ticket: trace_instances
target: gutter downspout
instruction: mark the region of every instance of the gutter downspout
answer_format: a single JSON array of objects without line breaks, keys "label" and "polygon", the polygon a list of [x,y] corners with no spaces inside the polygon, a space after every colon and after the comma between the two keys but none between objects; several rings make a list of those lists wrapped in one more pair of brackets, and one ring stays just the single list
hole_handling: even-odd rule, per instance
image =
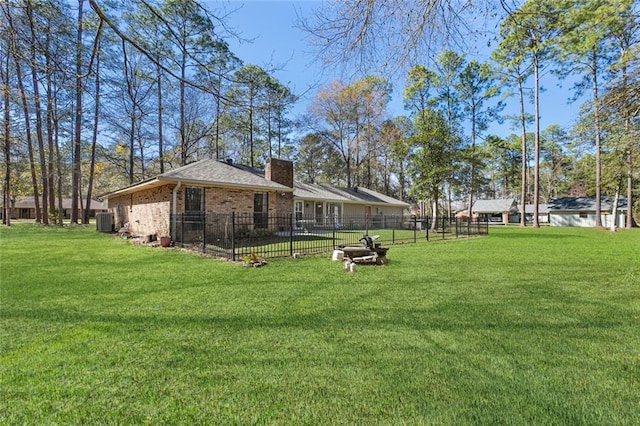
[{"label": "gutter downspout", "polygon": [[171,225],[171,238],[174,242],[177,234],[177,192],[181,186],[181,181],[178,181],[177,185],[173,188],[172,197],[172,217],[173,219]]}]

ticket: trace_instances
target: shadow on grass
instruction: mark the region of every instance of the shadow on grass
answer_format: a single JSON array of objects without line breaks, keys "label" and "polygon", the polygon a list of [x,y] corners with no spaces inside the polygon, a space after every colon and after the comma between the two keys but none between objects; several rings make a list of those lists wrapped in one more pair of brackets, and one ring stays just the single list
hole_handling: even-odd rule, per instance
[{"label": "shadow on grass", "polygon": [[[183,329],[201,328],[209,333],[218,330],[234,333],[253,330],[296,329],[321,331],[326,330],[352,332],[367,330],[409,329],[416,331],[479,331],[488,330],[511,333],[527,330],[534,330],[553,335],[570,330],[614,329],[626,326],[624,321],[608,318],[592,318],[584,319],[551,317],[538,320],[516,320],[509,316],[498,317],[489,309],[471,309],[465,318],[458,317],[452,320],[451,310],[462,308],[464,303],[457,308],[447,304],[441,304],[429,309],[406,309],[378,308],[374,309],[346,308],[342,305],[324,309],[311,313],[284,313],[271,315],[259,313],[220,315],[206,315],[172,314],[150,311],[148,315],[136,314],[98,314],[60,309],[4,309],[2,317],[11,320],[31,320],[83,325],[92,324],[100,326],[111,326],[128,333],[134,330],[149,332],[156,330],[168,331],[175,328],[177,333]],[[618,312],[618,318],[623,318],[633,312]],[[359,302],[351,300],[343,302],[347,304]]]}]

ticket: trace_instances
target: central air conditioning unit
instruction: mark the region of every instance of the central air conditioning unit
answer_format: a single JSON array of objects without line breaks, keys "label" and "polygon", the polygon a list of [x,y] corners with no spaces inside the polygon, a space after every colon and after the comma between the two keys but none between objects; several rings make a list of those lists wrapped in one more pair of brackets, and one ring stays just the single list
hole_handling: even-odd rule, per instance
[{"label": "central air conditioning unit", "polygon": [[104,212],[106,213],[96,213],[96,228],[98,232],[113,232],[113,217],[112,213]]}]

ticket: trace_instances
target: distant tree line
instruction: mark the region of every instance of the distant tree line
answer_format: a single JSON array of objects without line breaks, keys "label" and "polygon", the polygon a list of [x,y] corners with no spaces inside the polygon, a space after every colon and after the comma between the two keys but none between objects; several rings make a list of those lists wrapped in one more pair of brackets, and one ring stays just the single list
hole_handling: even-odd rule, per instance
[{"label": "distant tree line", "polygon": [[[0,75],[2,123],[0,130],[3,205],[8,209],[17,195],[36,195],[38,223],[62,223],[61,198],[73,198],[72,223],[87,222],[92,197],[204,158],[227,159],[260,168],[270,155],[294,160],[298,180],[348,186],[364,186],[407,201],[426,203],[429,214],[451,213],[454,200],[470,209],[477,198],[510,197],[534,206],[560,195],[625,195],[630,203],[628,226],[639,207],[640,151],[640,80],[637,1],[552,0],[500,1],[490,12],[501,16],[491,60],[481,63],[444,44],[462,33],[466,19],[484,5],[467,2],[373,1],[335,3],[320,9],[300,25],[321,41],[317,55],[328,63],[352,66],[359,73],[348,81],[333,81],[318,89],[305,114],[294,117],[291,111],[299,96],[273,76],[276,70],[245,63],[232,52],[227,41],[239,37],[227,25],[229,10],[208,8],[194,0],[121,0],[112,2],[47,0],[6,0],[0,4]],[[540,101],[546,76],[572,77],[574,97],[586,101],[573,128],[539,127]],[[405,115],[394,117],[388,112],[393,88],[389,76],[403,69]],[[505,138],[490,134],[491,122],[511,121],[515,133]],[[506,102],[516,102],[518,114],[507,116],[503,112]],[[348,31],[342,27],[351,15]]]},{"label": "distant tree line", "polygon": [[[317,55],[333,66],[347,65],[366,73],[375,68],[392,75],[407,68],[403,95],[408,115],[377,122],[357,117],[337,122],[336,111],[344,118],[358,109],[336,107],[347,92],[334,83],[317,96],[315,104],[326,104],[326,91],[335,91],[336,106],[323,122],[324,128],[302,140],[300,148],[317,157],[317,142],[330,141],[325,148],[323,166],[313,168],[307,163],[300,164],[308,178],[344,181],[334,170],[338,163],[348,185],[353,177],[371,176],[368,171],[360,169],[361,159],[371,157],[365,164],[378,164],[376,181],[364,181],[406,200],[430,202],[432,215],[440,208],[451,209],[451,200],[465,200],[469,210],[477,197],[515,197],[523,207],[532,203],[537,213],[540,203],[561,195],[595,196],[599,214],[603,192],[616,199],[625,194],[629,204],[626,225],[633,226],[633,211],[640,211],[640,119],[639,6],[637,0],[537,0],[492,2],[395,0],[384,1],[368,0],[333,4],[304,19],[300,25],[314,37]],[[572,128],[540,127],[542,85],[552,73],[571,82],[575,100],[584,100],[579,119]],[[494,46],[490,63],[468,60],[460,51],[470,33],[460,30],[481,13],[500,17],[497,35],[488,41]],[[511,121],[517,133],[504,138],[487,133],[491,122]],[[504,102],[518,102],[517,115],[503,115]],[[364,144],[373,133],[378,143]],[[372,122],[377,128],[355,130]],[[361,146],[376,147],[373,152],[363,151]],[[539,226],[537,215],[533,214],[533,226]],[[436,48],[454,44],[458,49]]]},{"label": "distant tree line", "polygon": [[20,195],[36,195],[36,222],[62,222],[60,201],[65,197],[73,197],[72,222],[86,221],[92,196],[135,182],[205,157],[222,158],[232,157],[247,164],[258,166],[270,155],[291,156],[294,148],[290,136],[293,125],[287,113],[297,98],[288,87],[273,77],[271,70],[245,63],[233,54],[224,38],[237,37],[224,25],[225,10],[211,11],[196,1],[184,0],[102,2],[78,0],[75,5],[63,0],[10,0],[0,3],[1,82],[3,89],[2,164],[4,205],[9,207],[11,200]]}]

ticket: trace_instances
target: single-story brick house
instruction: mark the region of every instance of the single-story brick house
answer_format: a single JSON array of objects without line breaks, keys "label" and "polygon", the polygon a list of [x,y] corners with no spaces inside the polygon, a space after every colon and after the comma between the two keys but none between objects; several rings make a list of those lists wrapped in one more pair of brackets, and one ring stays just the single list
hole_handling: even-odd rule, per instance
[{"label": "single-story brick house", "polygon": [[[594,197],[559,197],[561,198],[552,199],[549,204],[549,221],[551,226],[565,226],[588,227],[594,227],[596,216],[596,201]],[[615,216],[612,211],[613,205],[613,200],[607,197],[601,197],[601,222],[604,227],[610,227]],[[626,197],[620,197],[618,203],[618,210],[617,214],[618,220],[617,226],[624,227],[626,218],[625,214],[627,207]]]},{"label": "single-story brick house", "polygon": [[[10,203],[11,219],[36,219],[35,196],[20,196],[12,199]],[[107,211],[107,204],[97,200],[92,200],[90,206],[89,217],[94,218],[96,213],[105,212]],[[72,198],[63,198],[62,200],[63,218],[70,218],[72,206]],[[0,200],[0,219],[4,213],[4,206],[1,197]],[[58,207],[58,201],[56,198],[55,202],[56,210]],[[42,209],[42,198],[40,195],[40,206]],[[82,205],[83,205],[85,201],[83,198]],[[79,207],[81,203],[78,203]]]},{"label": "single-story brick house", "polygon": [[376,220],[391,216],[402,216],[409,204],[364,188],[335,188],[328,185],[293,183],[293,162],[272,158],[267,160],[265,171],[227,161],[206,159],[166,172],[155,177],[104,195],[117,230],[126,225],[128,231],[136,235],[168,236],[176,233],[170,217],[185,213],[235,213],[241,215],[280,215],[284,217],[295,214],[295,224],[302,229],[310,225],[324,227],[338,225],[355,216]]},{"label": "single-story brick house", "polygon": [[241,215],[268,214],[293,214],[293,164],[289,161],[277,159],[268,159],[264,172],[227,161],[204,159],[159,175],[155,177],[104,195],[113,218],[116,229],[126,226],[128,231],[135,235],[155,235],[160,237],[171,235],[174,224],[170,223],[171,216],[186,213],[235,213]]},{"label": "single-story brick house", "polygon": [[305,227],[310,224],[315,226],[322,225],[335,225],[339,226],[344,223],[348,225],[351,221],[369,218],[374,221],[379,220],[392,216],[402,216],[409,210],[409,204],[369,189],[360,187],[348,188],[339,188],[324,184],[309,184],[294,182],[294,208],[296,219],[296,224],[301,227]]}]

